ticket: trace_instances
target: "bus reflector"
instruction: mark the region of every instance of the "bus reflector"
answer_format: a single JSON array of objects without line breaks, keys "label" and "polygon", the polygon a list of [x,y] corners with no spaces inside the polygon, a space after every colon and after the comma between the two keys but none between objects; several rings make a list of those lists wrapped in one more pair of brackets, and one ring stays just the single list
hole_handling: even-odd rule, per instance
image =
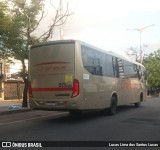
[{"label": "bus reflector", "polygon": [[31,81],[29,81],[28,84],[28,89],[29,97],[33,97],[31,84]]},{"label": "bus reflector", "polygon": [[79,95],[79,81],[75,79],[74,78],[73,87],[73,92],[72,97],[75,97]]}]

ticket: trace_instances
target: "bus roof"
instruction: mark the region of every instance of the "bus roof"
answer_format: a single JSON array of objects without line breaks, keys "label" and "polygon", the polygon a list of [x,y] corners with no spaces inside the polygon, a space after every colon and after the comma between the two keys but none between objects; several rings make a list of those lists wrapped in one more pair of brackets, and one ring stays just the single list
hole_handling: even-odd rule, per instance
[{"label": "bus roof", "polygon": [[69,43],[73,43],[77,40],[57,40],[55,41],[51,41],[38,43],[34,45],[31,46],[31,48],[34,48],[44,46],[55,44],[62,44]]},{"label": "bus roof", "polygon": [[94,49],[96,49],[100,51],[116,57],[130,62],[140,66],[143,66],[144,67],[142,64],[134,61],[128,60],[130,59],[126,57],[116,53],[112,51],[108,51],[97,47],[82,41],[78,40],[70,39],[66,39],[68,40],[60,40],[45,42],[39,43],[32,46],[30,47],[33,48],[40,47],[42,46],[56,44],[60,44],[73,43],[77,42],[81,44],[82,45],[90,47]]}]

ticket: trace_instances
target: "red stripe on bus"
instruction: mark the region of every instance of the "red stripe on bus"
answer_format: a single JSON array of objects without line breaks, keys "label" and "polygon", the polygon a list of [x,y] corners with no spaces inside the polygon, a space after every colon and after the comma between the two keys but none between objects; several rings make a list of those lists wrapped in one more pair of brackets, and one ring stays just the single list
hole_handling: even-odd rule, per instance
[{"label": "red stripe on bus", "polygon": [[74,89],[72,88],[32,88],[32,91],[34,92],[38,92],[45,91],[43,92],[48,91],[72,91]]},{"label": "red stripe on bus", "polygon": [[35,66],[45,65],[52,64],[66,64],[70,62],[44,62],[46,63],[42,63],[34,65]]}]

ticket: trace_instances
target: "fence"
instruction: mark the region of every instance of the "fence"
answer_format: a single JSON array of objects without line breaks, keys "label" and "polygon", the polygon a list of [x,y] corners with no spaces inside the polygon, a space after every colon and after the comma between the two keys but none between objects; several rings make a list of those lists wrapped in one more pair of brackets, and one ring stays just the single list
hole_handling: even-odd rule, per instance
[{"label": "fence", "polygon": [[10,81],[5,81],[4,84],[4,100],[9,100],[18,99],[22,99],[23,96],[24,82],[20,81],[12,80],[8,80]]}]

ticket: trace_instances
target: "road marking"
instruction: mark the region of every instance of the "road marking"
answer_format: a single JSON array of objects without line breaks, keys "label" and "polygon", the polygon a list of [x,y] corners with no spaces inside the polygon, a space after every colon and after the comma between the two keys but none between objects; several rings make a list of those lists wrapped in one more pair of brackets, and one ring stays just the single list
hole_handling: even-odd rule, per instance
[{"label": "road marking", "polygon": [[63,114],[67,114],[67,112],[63,112],[63,113],[52,114],[44,116],[36,117],[22,120],[15,121],[11,122],[5,123],[0,124],[0,126],[12,124],[17,123],[23,122],[31,120],[35,120],[41,118],[43,118],[51,116],[55,116]]}]

